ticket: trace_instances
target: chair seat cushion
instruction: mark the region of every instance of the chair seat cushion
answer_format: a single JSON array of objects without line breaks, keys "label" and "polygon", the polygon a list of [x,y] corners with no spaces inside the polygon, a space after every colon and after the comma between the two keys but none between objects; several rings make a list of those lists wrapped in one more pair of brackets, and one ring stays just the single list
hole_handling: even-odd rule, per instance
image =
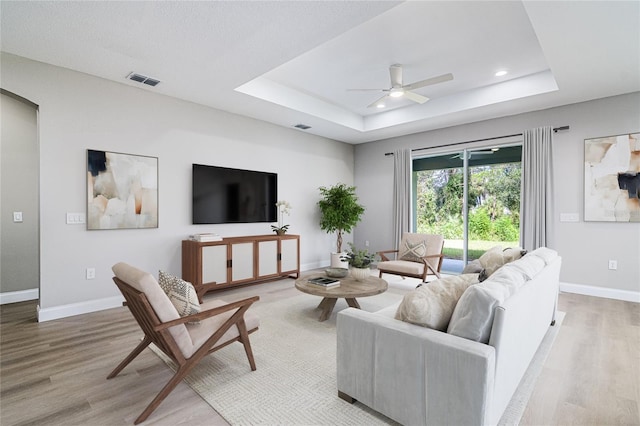
[{"label": "chair seat cushion", "polygon": [[[225,313],[204,319],[198,324],[187,324],[187,330],[191,338],[193,345],[192,351],[188,355],[184,354],[187,358],[191,357],[211,336],[227,320],[236,312],[236,308]],[[259,326],[259,318],[249,310],[245,312],[244,317],[247,330],[249,331]],[[221,338],[214,346],[227,342],[238,337],[239,333],[237,326],[233,325]],[[224,300],[216,299],[206,301],[199,306],[204,311],[228,304]]]},{"label": "chair seat cushion", "polygon": [[401,274],[412,275],[416,275],[421,276],[424,271],[424,264],[420,262],[407,261],[403,260],[392,260],[388,261],[379,262],[377,265],[378,270],[385,272],[391,272]]}]

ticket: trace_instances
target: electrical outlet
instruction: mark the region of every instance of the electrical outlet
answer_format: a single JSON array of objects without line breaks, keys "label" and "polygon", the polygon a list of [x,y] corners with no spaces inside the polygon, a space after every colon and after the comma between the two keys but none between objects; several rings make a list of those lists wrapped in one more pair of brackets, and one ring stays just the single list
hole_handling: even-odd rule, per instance
[{"label": "electrical outlet", "polygon": [[88,280],[95,279],[95,268],[87,268],[86,271],[86,279]]},{"label": "electrical outlet", "polygon": [[365,242],[365,246],[368,247],[369,247],[369,242],[367,239]]},{"label": "electrical outlet", "polygon": [[608,262],[608,266],[609,270],[617,270],[617,261],[615,260],[609,260]]},{"label": "electrical outlet", "polygon": [[23,222],[23,213],[21,212],[13,212],[13,222],[14,222],[18,223]]}]

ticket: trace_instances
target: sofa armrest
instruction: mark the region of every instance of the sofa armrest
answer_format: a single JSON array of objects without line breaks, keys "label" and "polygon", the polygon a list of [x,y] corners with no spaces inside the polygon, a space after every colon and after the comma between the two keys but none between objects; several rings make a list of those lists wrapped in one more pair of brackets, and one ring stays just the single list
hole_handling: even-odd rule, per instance
[{"label": "sofa armrest", "polygon": [[494,381],[495,361],[495,352],[493,347],[434,330],[414,325],[373,313],[350,308],[337,313],[337,379],[338,391],[403,424],[484,424],[488,421]]}]

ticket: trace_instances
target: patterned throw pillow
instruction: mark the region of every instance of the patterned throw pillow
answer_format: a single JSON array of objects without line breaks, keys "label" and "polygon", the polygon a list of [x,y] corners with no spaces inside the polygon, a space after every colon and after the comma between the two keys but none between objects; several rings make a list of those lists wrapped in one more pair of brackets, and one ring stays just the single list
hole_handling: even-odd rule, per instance
[{"label": "patterned throw pillow", "polygon": [[480,272],[479,281],[482,282],[504,265],[520,258],[526,254],[526,250],[519,248],[509,248],[502,250],[502,246],[495,246],[485,252],[478,260],[483,268],[484,269]]},{"label": "patterned throw pillow", "polygon": [[171,302],[175,307],[181,317],[201,312],[201,310],[196,291],[192,284],[177,277],[169,274],[163,271],[159,271],[159,285],[167,295]]},{"label": "patterned throw pillow", "polygon": [[407,236],[405,236],[401,242],[401,246],[399,250],[399,259],[407,261],[420,262],[422,257],[426,256],[427,252],[427,243],[424,238],[418,239],[413,239]]}]

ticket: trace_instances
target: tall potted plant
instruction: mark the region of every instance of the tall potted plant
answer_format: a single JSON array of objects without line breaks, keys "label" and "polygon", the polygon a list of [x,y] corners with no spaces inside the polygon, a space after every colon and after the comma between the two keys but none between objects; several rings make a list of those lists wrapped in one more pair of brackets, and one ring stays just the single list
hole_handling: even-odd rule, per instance
[{"label": "tall potted plant", "polygon": [[342,239],[343,233],[349,233],[360,220],[365,208],[358,203],[358,199],[355,193],[355,186],[350,186],[340,183],[330,187],[319,187],[321,198],[318,203],[321,212],[320,225],[321,229],[329,233],[337,233],[337,252],[332,254],[332,259],[331,266],[344,266],[343,262],[340,258],[342,254]]}]

